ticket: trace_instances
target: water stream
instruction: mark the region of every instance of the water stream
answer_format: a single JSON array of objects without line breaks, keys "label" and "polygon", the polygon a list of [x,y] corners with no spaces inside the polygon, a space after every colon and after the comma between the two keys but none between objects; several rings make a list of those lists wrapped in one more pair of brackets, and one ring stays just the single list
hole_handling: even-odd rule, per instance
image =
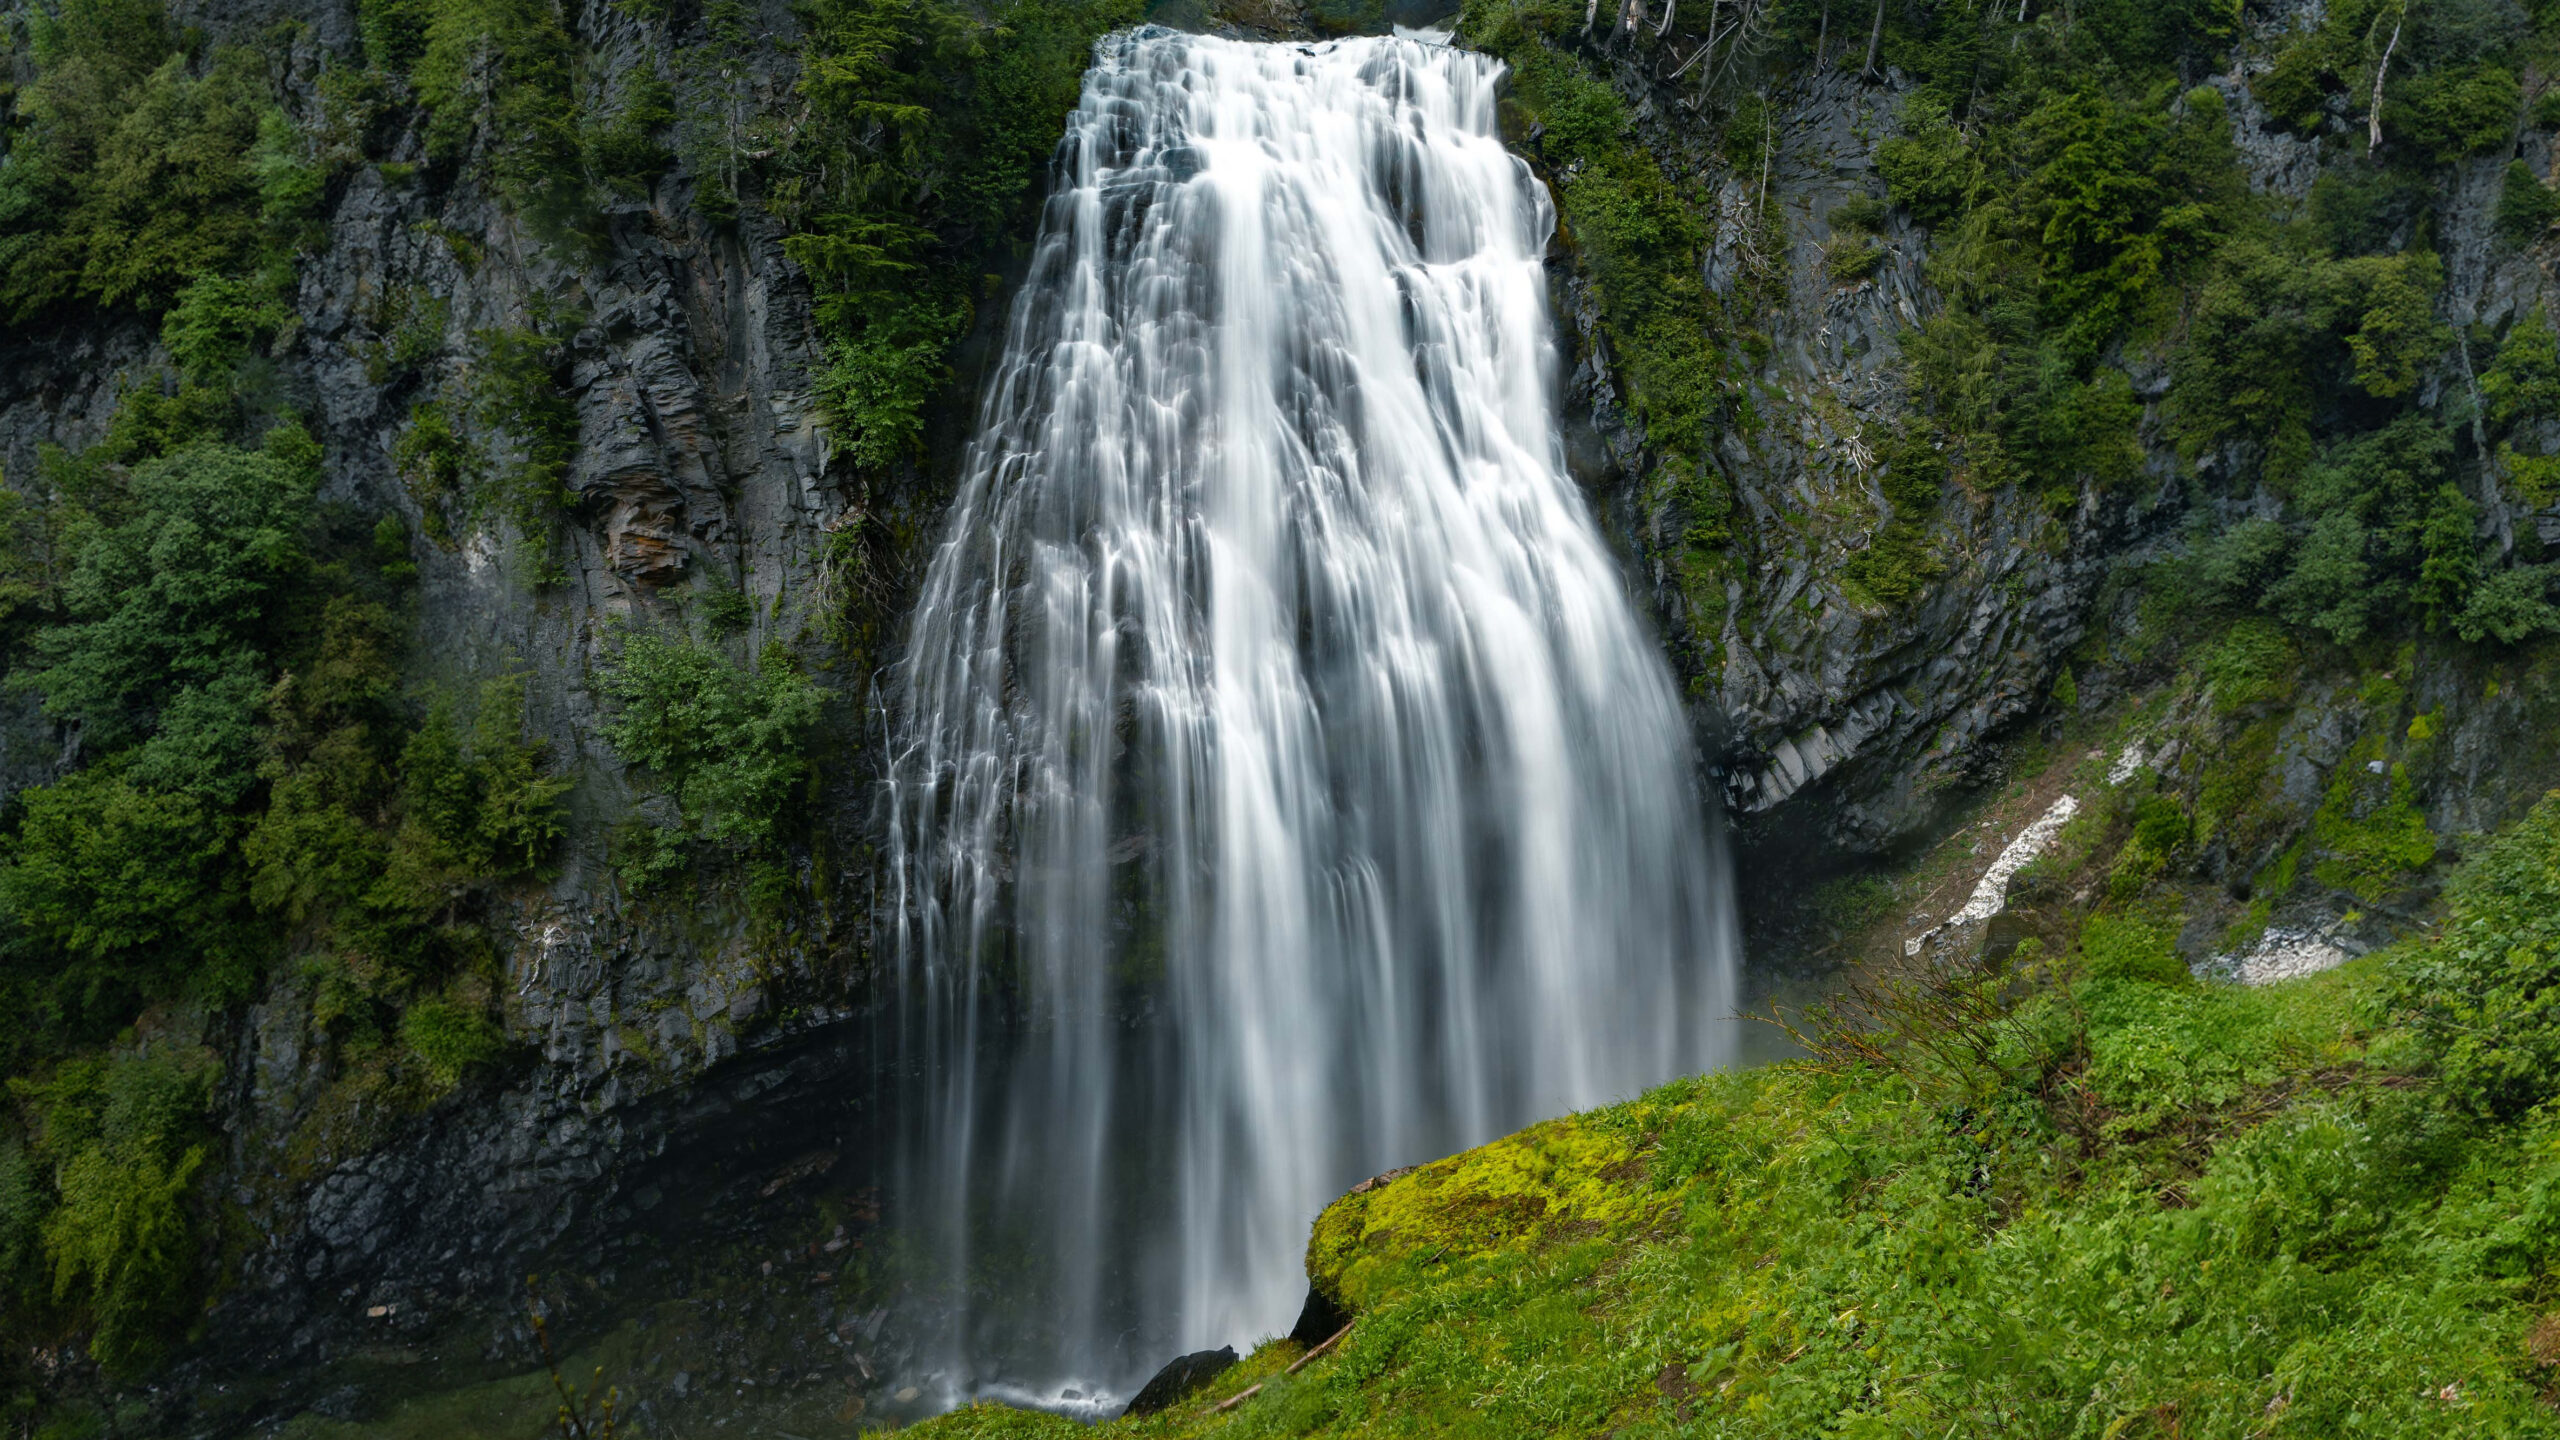
[{"label": "water stream", "polygon": [[946,1326],[944,1389],[1068,1403],[1124,1392],[1174,1352],[1284,1331],[1304,1296],[1303,1251],[1310,1219],[1350,1183],[1725,1059],[1734,965],[1726,880],[1672,680],[1562,459],[1544,255],[1555,221],[1546,192],[1497,134],[1498,63],[1418,36],[1265,46],[1144,29],[1103,41],[1062,149],[1034,260],[894,685],[890,878],[905,1137],[894,1206]]}]

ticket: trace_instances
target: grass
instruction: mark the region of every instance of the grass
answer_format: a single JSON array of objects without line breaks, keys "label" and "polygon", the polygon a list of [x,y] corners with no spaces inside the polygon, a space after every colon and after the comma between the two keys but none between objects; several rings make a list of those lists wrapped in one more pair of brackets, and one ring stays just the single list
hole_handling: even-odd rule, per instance
[{"label": "grass", "polygon": [[[2467,840],[2435,926],[2328,973],[2252,990],[2189,979],[2180,934],[2238,904],[2199,889],[2197,807],[2265,853],[2252,925],[2317,864],[2363,864],[2391,888],[2433,866],[2433,840],[2398,809],[2442,722],[2377,672],[2352,702],[2406,743],[2377,775],[2354,746],[2332,775],[2346,791],[2285,818],[2263,785],[2265,707],[2328,683],[2252,633],[2201,640],[2168,708],[2243,743],[2195,744],[2207,760],[2105,787],[2098,778],[2123,740],[2171,723],[2158,704],[2021,764],[2028,777],[1993,806],[2020,824],[2058,784],[2083,796],[2083,820],[2011,893],[2044,915],[2005,968],[1925,960],[1859,984],[1838,1013],[1801,1024],[1805,1055],[1753,1070],[1681,1080],[1623,1104],[1547,1123],[1343,1196],[1313,1226],[1309,1279],[1357,1317],[1341,1346],[1289,1376],[1299,1345],[1276,1339],[1172,1412],[1097,1426],[1102,1436],[1609,1435],[1620,1437],[2560,1435],[2560,1065],[2560,795],[2496,835]],[[1086,1428],[1051,1416],[980,1406],[922,1426],[931,1437],[1066,1437]],[[1902,901],[1879,907],[1869,885],[1840,899],[1841,922],[1900,924]],[[1956,894],[2013,825],[2003,821],[1940,888]],[[2349,843],[2379,826],[2390,844]]]},{"label": "grass", "polygon": [[[2522,1435],[2560,1432],[2543,1392],[2553,1377],[2528,1349],[2560,1234],[2560,1119],[2465,1128],[2438,1108],[2395,1031],[2370,1022],[2402,962],[2378,958],[2263,991],[2086,979],[2012,1012],[2018,1052],[1970,1103],[1917,1071],[1823,1055],[1754,1072],[1682,1080],[1629,1103],[1546,1124],[1338,1201],[1316,1225],[1310,1274],[1359,1315],[1340,1350],[1293,1377],[1270,1376],[1297,1348],[1280,1340],[1173,1413],[1098,1427],[1104,1435],[2270,1435]],[[922,1434],[957,1437],[1078,1435],[1071,1421],[982,1407],[933,1421]],[[1223,1415],[1210,1406],[1266,1375],[1262,1392]]]}]

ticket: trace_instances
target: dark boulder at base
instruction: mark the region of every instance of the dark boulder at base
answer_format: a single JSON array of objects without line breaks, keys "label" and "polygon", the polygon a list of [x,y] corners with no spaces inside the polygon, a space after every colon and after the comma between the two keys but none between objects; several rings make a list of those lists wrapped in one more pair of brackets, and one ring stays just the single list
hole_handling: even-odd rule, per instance
[{"label": "dark boulder at base", "polygon": [[1311,1348],[1331,1338],[1352,1320],[1351,1314],[1318,1289],[1312,1286],[1299,1318],[1287,1338],[1303,1347]]},{"label": "dark boulder at base", "polygon": [[1168,1363],[1134,1397],[1123,1412],[1124,1417],[1145,1416],[1165,1410],[1195,1392],[1238,1363],[1239,1357],[1231,1345],[1184,1355]]}]

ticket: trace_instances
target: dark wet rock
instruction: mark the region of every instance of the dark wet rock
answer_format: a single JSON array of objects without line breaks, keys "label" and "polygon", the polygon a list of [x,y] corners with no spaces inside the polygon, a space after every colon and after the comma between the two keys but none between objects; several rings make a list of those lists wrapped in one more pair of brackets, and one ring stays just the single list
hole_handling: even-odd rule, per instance
[{"label": "dark wet rock", "polygon": [[1151,1415],[1167,1409],[1203,1388],[1239,1362],[1239,1356],[1231,1346],[1184,1355],[1168,1363],[1133,1398],[1123,1412],[1124,1417]]},{"label": "dark wet rock", "polygon": [[1331,1338],[1352,1321],[1351,1314],[1320,1289],[1311,1286],[1301,1313],[1287,1338],[1303,1347],[1312,1347]]}]

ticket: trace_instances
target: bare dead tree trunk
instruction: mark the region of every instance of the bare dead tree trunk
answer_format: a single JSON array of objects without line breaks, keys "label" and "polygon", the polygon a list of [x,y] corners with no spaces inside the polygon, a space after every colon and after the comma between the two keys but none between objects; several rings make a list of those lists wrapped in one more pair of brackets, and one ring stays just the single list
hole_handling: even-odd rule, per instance
[{"label": "bare dead tree trunk", "polygon": [[2401,20],[2395,20],[2394,29],[2376,73],[2369,114],[2369,150],[2378,150],[2383,142],[2381,115],[2385,79],[2401,30]]},{"label": "bare dead tree trunk", "polygon": [[1754,26],[1766,17],[1766,10],[1755,0],[1737,0],[1737,17],[1727,31],[1728,41],[1723,59],[1717,62],[1706,81],[1707,88],[1711,89],[1732,66],[1739,53],[1751,40]]},{"label": "bare dead tree trunk", "polygon": [[1827,60],[1827,37],[1830,8],[1830,0],[1824,0],[1821,16],[1817,42],[1816,71],[1822,70]]},{"label": "bare dead tree trunk", "polygon": [[1861,71],[1862,78],[1871,81],[1876,78],[1875,67],[1880,44],[1881,28],[1885,13],[1885,0],[1877,0],[1870,37]]},{"label": "bare dead tree trunk", "polygon": [[1665,8],[1655,32],[1657,39],[1667,36],[1676,16],[1677,0],[1666,0]]},{"label": "bare dead tree trunk", "polygon": [[1596,24],[1596,18],[1600,0],[1588,0],[1586,11],[1586,18],[1582,33],[1584,37],[1588,37]]}]

